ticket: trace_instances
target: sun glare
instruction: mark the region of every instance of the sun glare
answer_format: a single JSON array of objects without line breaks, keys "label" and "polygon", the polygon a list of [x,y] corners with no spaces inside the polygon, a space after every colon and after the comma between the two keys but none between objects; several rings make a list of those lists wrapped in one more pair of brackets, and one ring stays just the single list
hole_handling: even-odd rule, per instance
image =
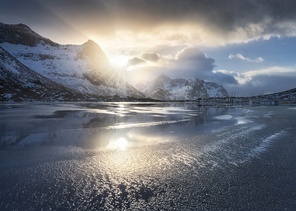
[{"label": "sun glare", "polygon": [[126,150],[126,149],[128,146],[128,142],[125,138],[121,137],[122,138],[119,138],[115,140],[110,142],[107,147],[110,149],[120,150],[121,151]]},{"label": "sun glare", "polygon": [[120,56],[115,56],[114,58],[110,59],[111,65],[115,68],[123,68],[127,66],[128,62],[128,57],[123,55],[118,55]]}]

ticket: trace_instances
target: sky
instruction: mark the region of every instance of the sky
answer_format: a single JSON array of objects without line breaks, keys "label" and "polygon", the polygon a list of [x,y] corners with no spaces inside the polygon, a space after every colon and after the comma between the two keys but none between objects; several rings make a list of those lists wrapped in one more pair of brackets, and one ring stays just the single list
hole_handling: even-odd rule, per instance
[{"label": "sky", "polygon": [[180,1],[168,0],[45,0],[0,0],[0,22],[11,24],[24,23],[41,35],[61,44],[81,44],[91,39],[98,43],[106,54],[114,68],[125,72],[127,78],[134,84],[146,82],[161,74],[165,74],[171,77],[196,78],[219,83],[236,96],[246,96],[271,93],[294,88],[296,87],[296,0],[184,0]]}]

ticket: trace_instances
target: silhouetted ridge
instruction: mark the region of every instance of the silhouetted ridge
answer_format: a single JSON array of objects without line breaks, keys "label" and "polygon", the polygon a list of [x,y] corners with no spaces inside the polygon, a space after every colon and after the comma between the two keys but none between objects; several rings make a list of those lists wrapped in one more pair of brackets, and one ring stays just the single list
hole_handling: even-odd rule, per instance
[{"label": "silhouetted ridge", "polygon": [[35,32],[29,27],[26,25],[21,23],[19,24],[4,24],[0,22],[0,43],[5,43],[5,42],[13,44],[20,44],[30,46],[35,46],[38,44],[45,44],[53,46],[57,46],[58,44],[48,39],[41,36]]}]

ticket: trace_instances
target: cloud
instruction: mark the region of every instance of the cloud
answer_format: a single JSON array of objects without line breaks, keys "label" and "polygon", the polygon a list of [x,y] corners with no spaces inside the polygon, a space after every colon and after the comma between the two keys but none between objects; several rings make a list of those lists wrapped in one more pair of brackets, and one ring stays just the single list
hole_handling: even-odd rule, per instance
[{"label": "cloud", "polygon": [[[120,36],[121,33],[128,32],[135,35],[127,39],[133,38],[138,41],[149,40],[156,42],[168,42],[192,44],[197,43],[211,45],[230,43],[245,42],[253,39],[264,38],[268,38],[274,36],[296,36],[296,14],[294,10],[296,3],[294,0],[230,0],[225,1],[217,0],[182,0],[184,1],[158,0],[85,0],[82,4],[80,0],[53,0],[49,1],[45,0],[2,0],[0,10],[0,19],[5,22],[12,23],[24,22],[34,28],[39,28],[46,33],[59,28],[62,32],[56,30],[60,40],[67,38],[70,43],[71,35],[76,30],[80,30],[85,33],[101,37]],[[51,30],[47,30],[49,26]]]},{"label": "cloud", "polygon": [[229,54],[228,58],[231,59],[240,59],[240,60],[252,63],[259,63],[264,61],[265,60],[261,57],[260,57],[253,59],[246,57],[241,54]]},{"label": "cloud", "polygon": [[237,85],[238,83],[237,79],[233,76],[230,74],[224,73],[222,72],[212,71],[208,78],[209,81],[213,81],[220,84],[225,85]]},{"label": "cloud", "polygon": [[160,55],[157,53],[150,52],[148,53],[144,53],[142,56],[143,59],[147,61],[156,62],[158,62],[160,59]]},{"label": "cloud", "polygon": [[199,48],[195,47],[188,47],[183,49],[176,54],[175,61],[177,65],[180,65],[180,69],[188,69],[197,72],[203,72],[212,71],[215,66],[215,60],[212,58],[207,57],[205,53],[202,52]]},{"label": "cloud", "polygon": [[128,61],[128,66],[134,66],[146,63],[145,61],[137,57],[135,57],[131,59]]},{"label": "cloud", "polygon": [[296,78],[296,71],[295,67],[289,67],[275,66],[271,66],[273,67],[263,68],[265,69],[252,70],[244,72],[244,74],[250,77],[256,76],[259,75],[269,75],[267,76],[274,75],[283,75],[288,74],[295,75]]},{"label": "cloud", "polygon": [[178,52],[175,57],[169,60],[169,64],[164,67],[158,72],[163,73],[175,78],[179,77],[184,78],[197,78],[202,79],[208,81],[212,81],[223,85],[226,84],[238,84],[237,79],[232,75],[227,73],[214,71],[215,65],[215,60],[209,57],[198,48],[196,47],[186,47]]},{"label": "cloud", "polygon": [[285,75],[279,75],[277,76],[273,75],[269,76],[263,75],[259,75],[254,77],[253,78],[253,79],[243,84],[236,85],[232,85],[230,86],[226,84],[224,87],[230,92],[235,92],[237,97],[238,96],[243,96],[258,95],[271,93],[288,90],[289,89],[295,88],[295,82],[296,78],[295,76]]},{"label": "cloud", "polygon": [[[133,75],[129,78],[136,78],[150,80],[156,77],[161,74],[167,75],[173,78],[197,78],[202,80],[215,82],[222,85],[229,84],[235,85],[239,83],[236,78],[232,75],[227,73],[214,71],[215,65],[215,60],[209,57],[204,53],[197,47],[185,47],[177,52],[174,56],[163,55],[158,53],[146,53],[142,54],[142,58],[135,57],[129,61],[130,68],[128,73]],[[155,63],[150,63],[150,61],[155,61]],[[129,81],[133,83],[135,81]],[[130,66],[135,65],[137,66]]]},{"label": "cloud", "polygon": [[225,88],[230,92],[236,92],[240,96],[249,95],[253,94],[254,95],[258,95],[264,93],[269,93],[277,91],[290,89],[295,88],[296,74],[295,67],[288,67],[274,66],[263,69],[244,71],[246,72],[241,73],[233,71],[223,70],[217,70],[217,72],[232,76],[239,82],[236,84],[224,84]]}]

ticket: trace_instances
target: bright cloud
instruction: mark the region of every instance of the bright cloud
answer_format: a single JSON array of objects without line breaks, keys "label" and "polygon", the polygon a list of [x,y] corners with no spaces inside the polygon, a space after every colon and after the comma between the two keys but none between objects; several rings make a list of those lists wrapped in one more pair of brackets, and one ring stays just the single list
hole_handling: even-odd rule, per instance
[{"label": "bright cloud", "polygon": [[296,77],[296,68],[294,67],[285,67],[277,66],[273,66],[263,69],[255,70],[251,70],[244,73],[244,75],[246,75],[250,77],[252,77],[260,75],[268,75],[266,76],[275,75],[294,75],[295,79]]},{"label": "bright cloud", "polygon": [[238,72],[226,70],[217,70],[216,72],[222,73],[224,74],[233,76],[240,84],[244,84],[250,82],[255,78],[260,76],[260,77],[264,76],[268,77],[273,76],[287,76],[295,78],[296,81],[296,69],[293,67],[287,67],[273,66],[271,67],[265,68],[263,69],[251,70],[243,72]]},{"label": "bright cloud", "polygon": [[259,63],[264,61],[265,60],[261,57],[260,57],[253,59],[246,57],[241,54],[231,54],[227,57],[230,59],[240,59],[240,60],[253,63],[253,62],[255,63]]},{"label": "bright cloud", "polygon": [[268,68],[253,70],[246,71],[242,73],[233,71],[225,70],[217,70],[217,72],[233,76],[238,82],[238,84],[226,84],[224,85],[229,91],[234,92],[234,91],[241,95],[247,94],[248,96],[250,93],[255,94],[262,94],[263,92],[268,93],[295,88],[296,74],[296,67],[289,67],[273,66]]}]

